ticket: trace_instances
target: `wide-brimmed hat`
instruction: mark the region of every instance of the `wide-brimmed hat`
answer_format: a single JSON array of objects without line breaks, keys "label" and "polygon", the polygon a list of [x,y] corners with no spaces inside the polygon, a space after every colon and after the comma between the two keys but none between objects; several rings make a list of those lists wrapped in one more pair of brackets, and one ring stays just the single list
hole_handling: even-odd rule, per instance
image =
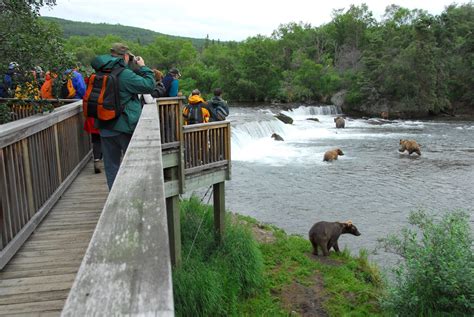
[{"label": "wide-brimmed hat", "polygon": [[121,43],[113,43],[111,49],[110,48],[111,53],[115,53],[115,54],[123,56],[123,55],[128,54],[132,56],[134,56],[135,55],[131,53],[129,49],[125,44]]}]

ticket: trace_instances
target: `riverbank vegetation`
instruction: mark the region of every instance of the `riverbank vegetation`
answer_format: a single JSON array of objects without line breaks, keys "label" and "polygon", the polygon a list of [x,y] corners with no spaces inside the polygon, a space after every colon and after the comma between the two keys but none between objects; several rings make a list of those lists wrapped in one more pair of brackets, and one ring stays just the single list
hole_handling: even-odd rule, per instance
[{"label": "riverbank vegetation", "polygon": [[463,211],[454,211],[444,215],[440,218],[421,210],[410,213],[409,222],[413,227],[403,229],[400,235],[392,235],[379,241],[385,249],[400,256],[403,260],[395,270],[395,283],[388,288],[388,295],[384,298],[383,305],[389,312],[403,316],[470,316],[474,315],[474,258],[473,247],[474,243],[469,222],[469,215]]},{"label": "riverbank vegetation", "polygon": [[455,211],[438,216],[421,211],[411,212],[409,222],[413,227],[403,229],[400,234],[392,235],[380,240],[380,246],[400,256],[401,261],[393,268],[394,278],[389,280],[381,274],[376,266],[368,261],[366,251],[361,251],[358,256],[351,256],[348,249],[339,254],[332,252],[330,257],[313,256],[309,240],[297,235],[288,235],[282,230],[269,225],[263,225],[253,218],[227,213],[226,218],[226,229],[223,243],[219,246],[214,236],[212,207],[201,203],[196,197],[180,202],[182,231],[183,265],[173,271],[175,305],[177,316],[225,316],[229,315],[250,316],[281,316],[296,315],[341,316],[349,315],[360,316],[392,316],[472,315],[474,311],[474,269],[473,240],[467,212]]},{"label": "riverbank vegetation", "polygon": [[214,239],[212,206],[202,205],[197,198],[192,198],[181,202],[182,244],[183,265],[173,271],[175,305],[178,316],[225,316],[229,315],[264,316],[286,316],[290,313],[317,315],[343,315],[349,313],[363,315],[381,313],[378,302],[382,288],[382,279],[377,269],[367,261],[367,253],[361,253],[360,257],[351,257],[347,251],[329,258],[318,258],[311,255],[311,247],[309,241],[299,236],[290,236],[281,230],[274,227],[260,225],[252,218],[227,214],[225,235],[223,244],[219,246]]}]

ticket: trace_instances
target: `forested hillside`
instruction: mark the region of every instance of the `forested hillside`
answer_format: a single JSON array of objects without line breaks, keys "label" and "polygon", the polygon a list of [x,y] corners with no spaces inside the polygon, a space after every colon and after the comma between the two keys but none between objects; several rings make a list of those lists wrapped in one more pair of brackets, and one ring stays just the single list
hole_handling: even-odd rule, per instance
[{"label": "forested hillside", "polygon": [[[215,87],[223,88],[225,97],[231,101],[302,102],[342,103],[344,112],[361,115],[378,115],[383,111],[388,111],[391,117],[420,117],[445,113],[455,114],[462,112],[474,114],[474,35],[474,8],[472,1],[465,4],[453,4],[436,16],[421,10],[411,10],[394,5],[387,7],[383,18],[377,21],[366,5],[352,6],[346,10],[335,10],[331,22],[317,27],[300,23],[281,25],[270,37],[262,36],[249,37],[245,41],[221,43],[203,39],[202,46],[196,46],[191,39],[177,38],[159,34],[134,32],[137,28],[86,23],[93,31],[105,26],[105,33],[90,33],[83,31],[87,36],[74,35],[64,29],[65,38],[61,39],[56,35],[62,26],[41,18],[32,28],[28,24],[11,22],[8,14],[0,22],[5,30],[5,40],[0,43],[5,58],[0,64],[5,70],[9,61],[15,60],[27,65],[39,64],[48,70],[53,64],[81,62],[84,72],[90,72],[90,61],[95,55],[108,53],[112,43],[120,41],[128,44],[134,53],[142,56],[148,65],[166,72],[171,67],[178,67],[181,71],[180,88],[185,96],[198,87],[207,97]],[[123,35],[116,35],[119,29],[128,30]],[[76,28],[72,22],[69,27]]]},{"label": "forested hillside", "polygon": [[183,37],[179,37],[168,35],[153,31],[141,28],[116,24],[80,22],[51,17],[42,17],[40,18],[50,22],[57,23],[63,31],[64,37],[68,38],[72,36],[92,36],[103,37],[107,35],[113,35],[118,36],[126,40],[135,42],[146,45],[152,42],[156,36],[164,35],[177,39],[186,39],[191,41],[197,48],[201,48],[204,43],[204,39],[198,39]]}]

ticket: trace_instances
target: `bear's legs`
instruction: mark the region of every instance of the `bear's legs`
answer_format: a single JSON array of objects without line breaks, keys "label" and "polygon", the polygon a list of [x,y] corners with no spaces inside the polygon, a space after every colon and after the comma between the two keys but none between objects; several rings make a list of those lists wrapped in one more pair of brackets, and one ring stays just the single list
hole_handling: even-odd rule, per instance
[{"label": "bear's legs", "polygon": [[322,242],[321,246],[322,250],[324,256],[328,256],[329,254],[329,240],[327,243],[323,242]]},{"label": "bear's legs", "polygon": [[313,252],[311,252],[315,255],[318,255],[318,245],[317,241],[316,241],[311,237],[310,236],[310,241],[313,247]]}]

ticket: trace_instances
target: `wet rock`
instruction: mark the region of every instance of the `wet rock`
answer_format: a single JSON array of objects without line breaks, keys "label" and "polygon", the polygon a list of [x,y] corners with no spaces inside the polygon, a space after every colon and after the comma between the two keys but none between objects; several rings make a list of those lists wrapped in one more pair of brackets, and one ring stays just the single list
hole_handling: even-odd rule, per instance
[{"label": "wet rock", "polygon": [[290,117],[282,113],[280,113],[275,116],[275,117],[286,124],[291,124],[293,123],[293,119]]}]

